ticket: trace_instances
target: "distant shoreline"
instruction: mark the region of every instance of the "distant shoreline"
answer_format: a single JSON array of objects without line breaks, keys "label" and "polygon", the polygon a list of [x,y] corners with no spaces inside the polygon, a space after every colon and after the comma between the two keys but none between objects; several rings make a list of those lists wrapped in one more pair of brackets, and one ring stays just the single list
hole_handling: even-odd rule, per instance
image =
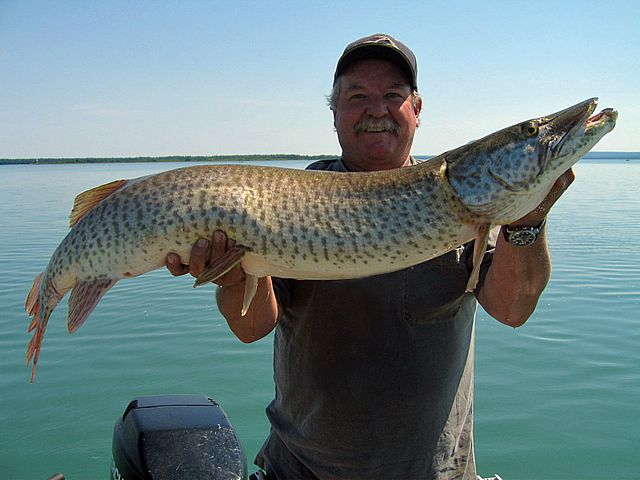
[{"label": "distant shoreline", "polygon": [[312,161],[326,159],[335,158],[339,155],[309,155],[287,154],[251,154],[249,155],[224,155],[202,156],[183,156],[179,155],[152,157],[151,156],[129,157],[95,157],[51,158],[0,158],[0,165],[33,164],[74,164],[97,163],[151,163],[174,162],[231,162],[254,161]]},{"label": "distant shoreline", "polygon": [[[224,155],[202,156],[183,156],[177,155],[153,157],[149,156],[129,157],[116,157],[38,158],[0,158],[0,165],[62,164],[112,163],[147,163],[178,162],[232,162],[255,161],[312,161],[335,158],[340,155],[309,155],[287,154],[251,154],[247,155]],[[640,160],[640,152],[590,152],[583,158],[590,159]],[[433,155],[415,155],[421,159],[431,158]]]}]

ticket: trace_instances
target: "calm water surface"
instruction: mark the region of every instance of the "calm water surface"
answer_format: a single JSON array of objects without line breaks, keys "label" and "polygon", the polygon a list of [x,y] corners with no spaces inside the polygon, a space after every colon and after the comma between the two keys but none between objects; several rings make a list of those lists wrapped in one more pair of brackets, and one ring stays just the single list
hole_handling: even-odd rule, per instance
[{"label": "calm water surface", "polygon": [[[85,326],[70,337],[65,330],[66,300],[54,314],[47,330],[36,383],[30,386],[24,360],[28,320],[22,305],[32,282],[67,231],[68,216],[76,193],[117,178],[129,178],[181,166],[176,164],[75,165],[0,166],[0,306],[0,473],[2,478],[43,479],[60,470],[70,479],[108,478],[113,424],[133,396],[172,393],[207,394],[221,403],[238,432],[251,460],[269,431],[263,410],[272,397],[271,337],[247,346],[234,339],[214,305],[213,288],[192,289],[190,279],[170,277],[166,271],[156,271],[134,280],[119,282],[104,298]],[[640,248],[640,162],[583,160],[576,168],[578,179],[553,210],[548,227],[554,263],[553,277],[532,319],[517,331],[498,324],[482,311],[478,314],[476,346],[476,451],[479,471],[486,476],[496,471],[506,479],[640,479],[640,412]],[[302,167],[300,162],[282,162],[283,166]]]}]

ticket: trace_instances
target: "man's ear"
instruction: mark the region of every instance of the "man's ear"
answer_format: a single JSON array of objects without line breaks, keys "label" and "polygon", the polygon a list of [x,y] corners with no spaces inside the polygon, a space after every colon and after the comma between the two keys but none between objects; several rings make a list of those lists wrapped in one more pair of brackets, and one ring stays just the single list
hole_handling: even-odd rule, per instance
[{"label": "man's ear", "polygon": [[416,118],[416,127],[419,127],[420,123],[420,115],[422,108],[422,99],[423,98],[419,97],[414,105],[414,110]]}]

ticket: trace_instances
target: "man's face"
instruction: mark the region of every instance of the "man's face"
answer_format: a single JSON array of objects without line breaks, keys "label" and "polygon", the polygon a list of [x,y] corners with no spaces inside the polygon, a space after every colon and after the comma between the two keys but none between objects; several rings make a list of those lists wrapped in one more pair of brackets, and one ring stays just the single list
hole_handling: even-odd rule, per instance
[{"label": "man's face", "polygon": [[414,106],[410,85],[402,70],[393,63],[385,60],[375,59],[368,59],[355,62],[346,69],[340,78],[340,90],[334,113],[334,123],[342,149],[342,157],[348,169],[355,170],[379,170],[395,168],[408,164],[410,152],[421,106],[420,101]]}]

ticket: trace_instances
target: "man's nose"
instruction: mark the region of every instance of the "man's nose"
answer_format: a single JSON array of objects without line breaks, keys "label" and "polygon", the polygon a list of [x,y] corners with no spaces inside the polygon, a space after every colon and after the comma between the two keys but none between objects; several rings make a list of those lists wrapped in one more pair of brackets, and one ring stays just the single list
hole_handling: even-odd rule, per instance
[{"label": "man's nose", "polygon": [[374,117],[380,117],[384,116],[388,114],[388,110],[387,106],[382,97],[371,97],[367,105],[367,113]]}]

